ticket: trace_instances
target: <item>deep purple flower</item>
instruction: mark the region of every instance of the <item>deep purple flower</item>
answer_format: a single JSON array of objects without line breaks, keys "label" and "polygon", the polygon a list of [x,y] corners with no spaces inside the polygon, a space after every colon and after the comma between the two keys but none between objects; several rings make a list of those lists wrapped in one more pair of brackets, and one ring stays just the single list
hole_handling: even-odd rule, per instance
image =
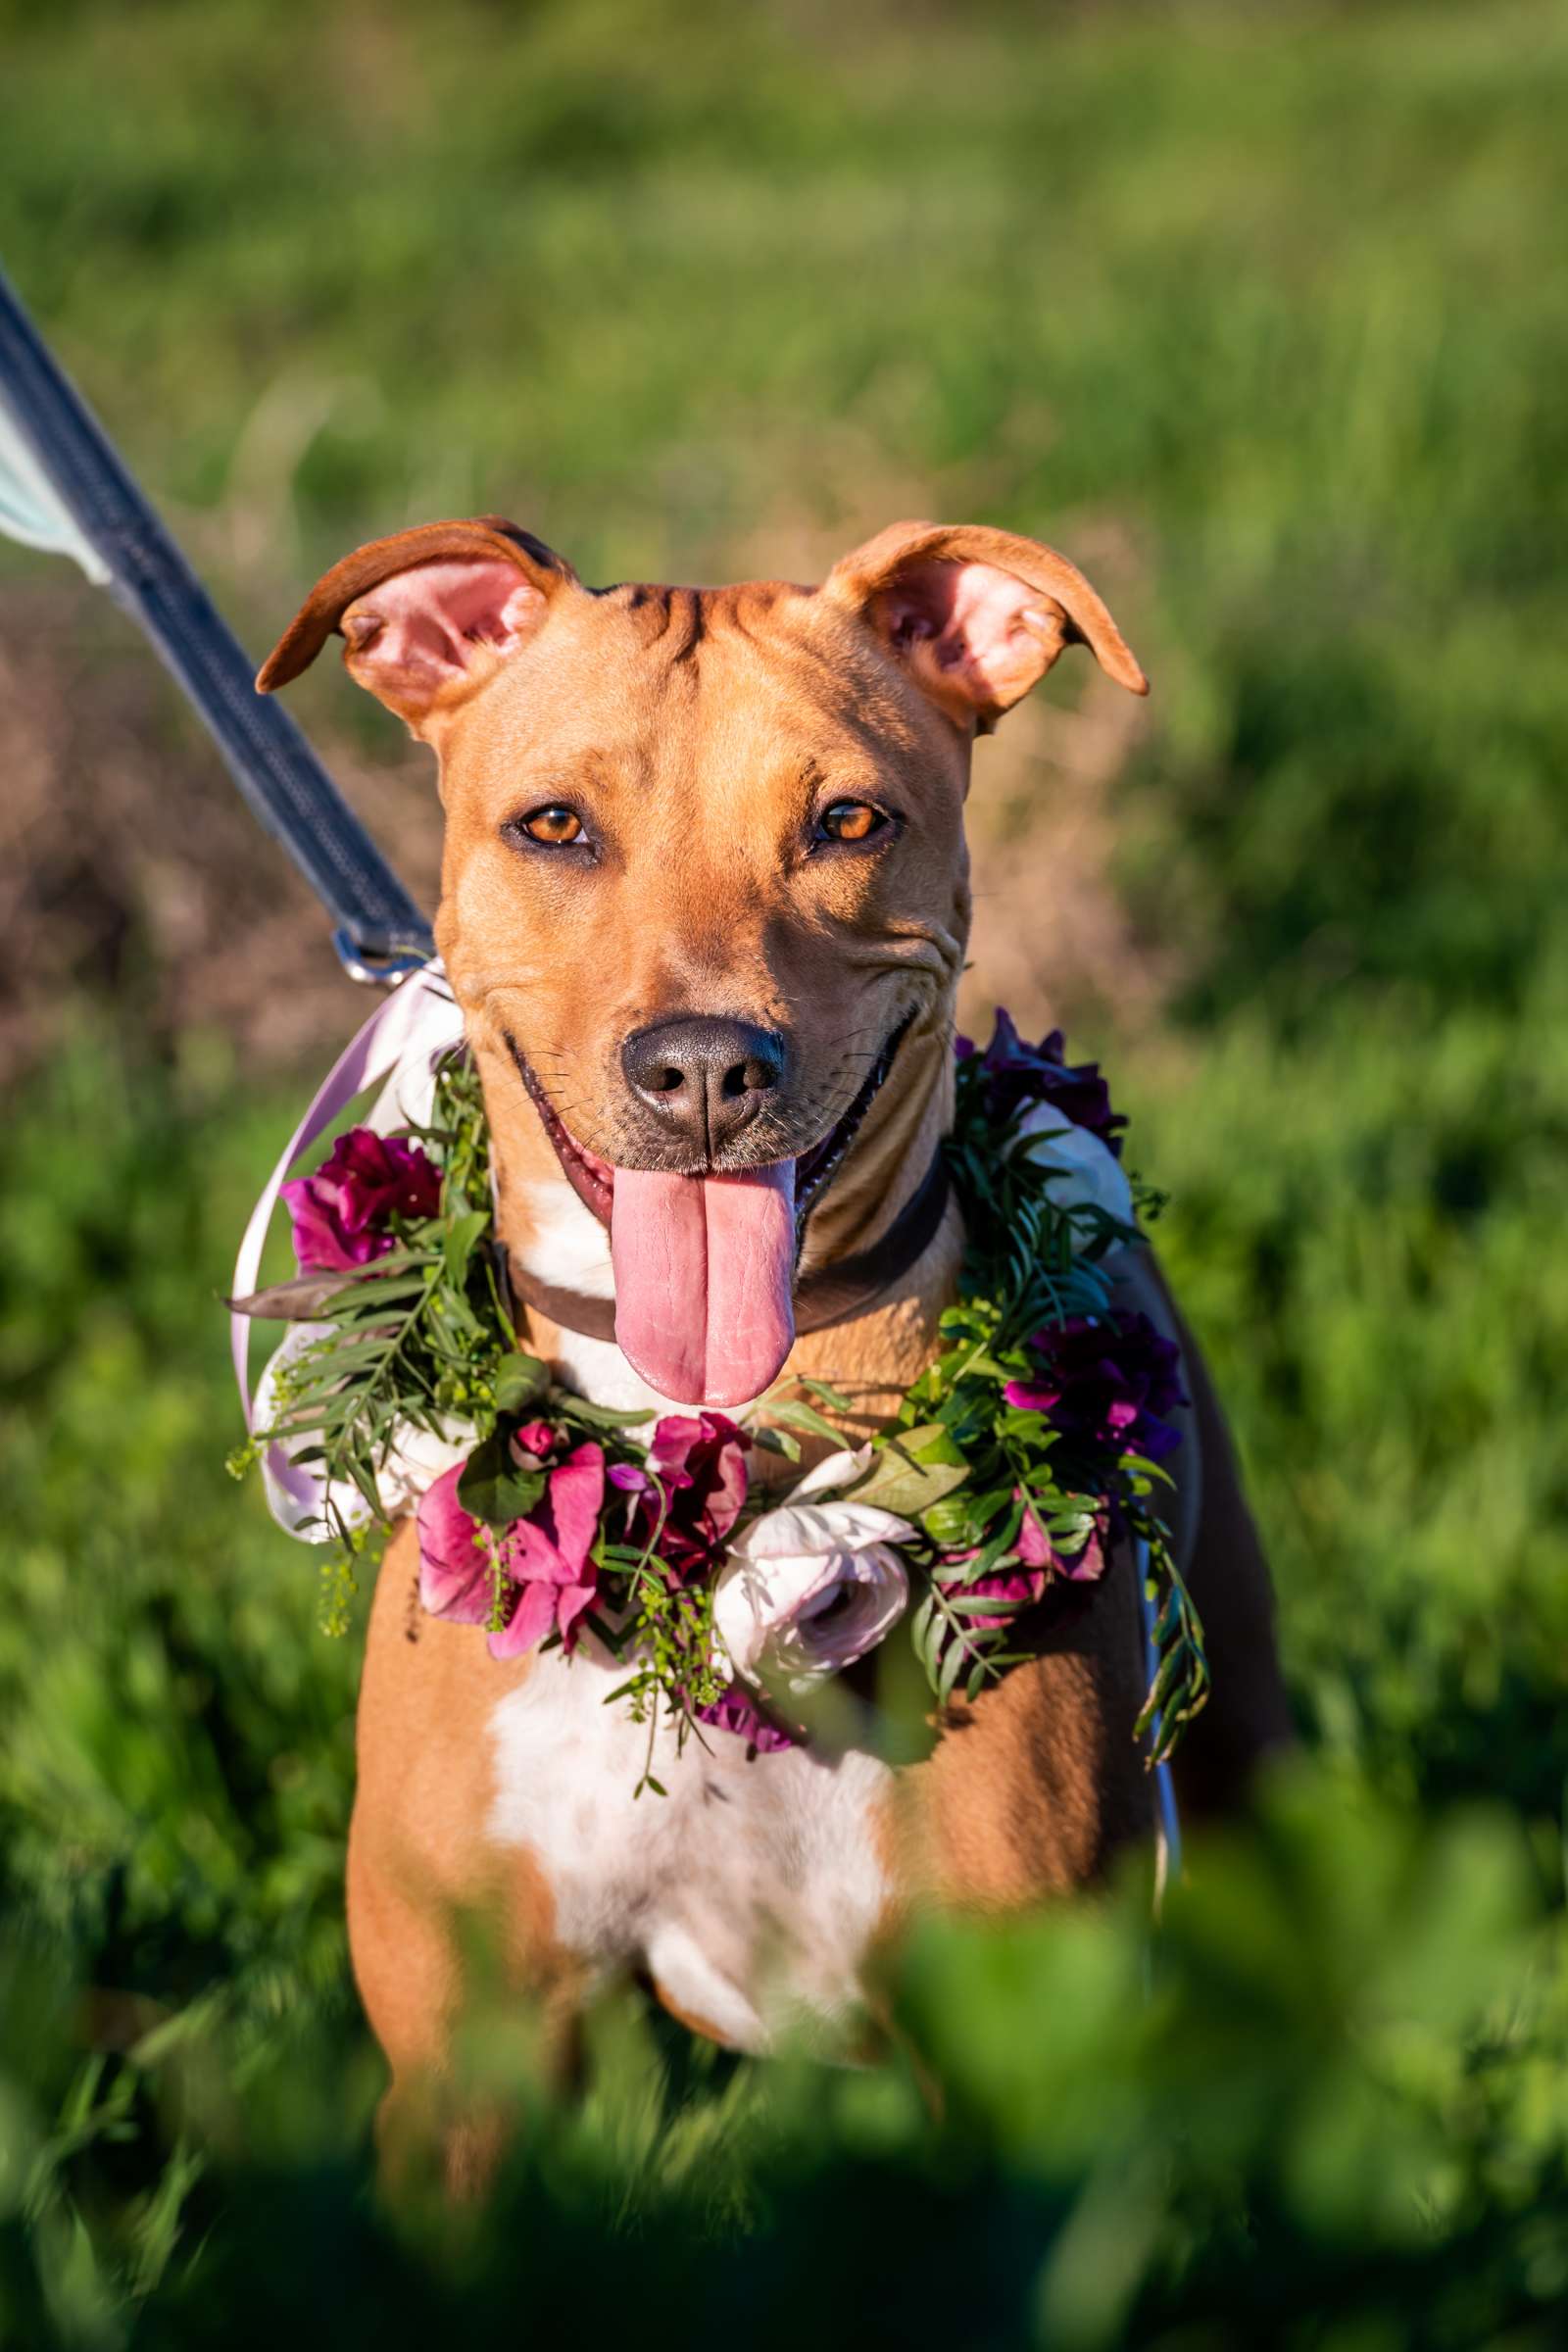
[{"label": "deep purple flower", "polygon": [[705,1410],[696,1415],[668,1415],[658,1421],[647,1456],[650,1489],[633,1498],[630,1541],[647,1544],[664,1512],[657,1552],[677,1583],[702,1574],[715,1562],[745,1501],[748,1486],[746,1456],[753,1440],[722,1413]]},{"label": "deep purple flower", "polygon": [[310,1176],[283,1184],[280,1194],[291,1214],[296,1260],[301,1270],[348,1270],[368,1263],[395,1248],[392,1217],[415,1222],[440,1213],[441,1170],[420,1147],[358,1126],[339,1137],[323,1164]]},{"label": "deep purple flower", "polygon": [[740,1685],[732,1684],[718,1699],[698,1711],[698,1720],[744,1738],[757,1751],[764,1753],[786,1750],[798,1744],[795,1738],[765,1717]]},{"label": "deep purple flower", "polygon": [[[544,1492],[530,1511],[494,1538],[494,1551],[501,1571],[503,1623],[488,1641],[492,1655],[504,1658],[530,1649],[555,1629],[569,1651],[575,1644],[581,1619],[597,1597],[598,1570],[588,1555],[599,1530],[605,1484],[604,1453],[598,1443],[584,1441],[548,1467]],[[462,1465],[448,1472],[426,1492],[417,1508],[421,1602],[431,1614],[464,1623],[488,1623],[496,1596],[491,1545],[457,1497]],[[554,1446],[557,1435],[545,1424],[533,1424],[529,1436],[542,1432]]]},{"label": "deep purple flower", "polygon": [[[993,1037],[979,1059],[987,1114],[1000,1122],[1008,1120],[1022,1107],[1039,1102],[1049,1103],[1064,1120],[1090,1130],[1119,1157],[1125,1118],[1112,1110],[1108,1090],[1098,1063],[1066,1064],[1063,1032],[1054,1030],[1036,1047],[1021,1039],[1008,1012],[998,1008]],[[975,1059],[978,1050],[971,1039],[956,1037],[955,1052],[959,1060]]]},{"label": "deep purple flower", "polygon": [[1038,1363],[1033,1379],[1010,1381],[1004,1392],[1008,1402],[1019,1409],[1044,1413],[1062,1435],[1159,1460],[1180,1445],[1180,1434],[1164,1417],[1188,1401],[1181,1386],[1179,1349],[1141,1312],[1116,1311],[1098,1319],[1080,1316],[1034,1334],[1029,1344]]}]

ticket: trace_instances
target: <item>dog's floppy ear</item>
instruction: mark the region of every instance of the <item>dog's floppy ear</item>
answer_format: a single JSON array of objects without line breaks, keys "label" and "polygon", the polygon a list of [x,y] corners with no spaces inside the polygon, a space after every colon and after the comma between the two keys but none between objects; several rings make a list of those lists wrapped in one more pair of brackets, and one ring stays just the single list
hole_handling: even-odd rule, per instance
[{"label": "dog's floppy ear", "polygon": [[424,525],[366,545],[341,561],[320,579],[257,676],[257,691],[270,694],[307,669],[334,630],[346,638],[344,662],[352,676],[402,716],[416,735],[436,710],[449,709],[491,669],[476,658],[480,647],[504,658],[538,628],[556,592],[578,583],[571,567],[539,541],[502,517],[487,516]]},{"label": "dog's floppy ear", "polygon": [[1070,562],[1043,543],[986,526],[897,523],[838,562],[820,594],[860,613],[929,698],[958,723],[989,733],[999,716],[1038,683],[1067,644],[1088,644],[1105,672],[1135,694],[1147,694],[1149,682],[1099,596]]}]

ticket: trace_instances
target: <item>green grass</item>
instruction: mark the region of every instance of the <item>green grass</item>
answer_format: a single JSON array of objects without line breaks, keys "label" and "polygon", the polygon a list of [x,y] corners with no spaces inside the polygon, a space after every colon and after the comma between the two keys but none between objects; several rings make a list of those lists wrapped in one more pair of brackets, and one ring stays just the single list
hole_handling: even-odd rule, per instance
[{"label": "green grass", "polygon": [[[638,2337],[1044,2345],[1546,2346],[1568,2293],[1563,1800],[1568,1775],[1568,1273],[1559,1242],[1568,972],[1555,931],[1568,884],[1563,189],[1568,21],[1557,7],[715,6],[680,0],[522,7],[0,4],[0,257],[258,647],[313,573],[357,539],[431,514],[498,507],[545,534],[594,579],[804,569],[901,512],[995,519],[1063,544],[1104,587],[1157,689],[1116,780],[1116,889],[1176,983],[1158,1018],[1092,1008],[1147,1170],[1175,1194],[1162,1244],[1232,1405],[1278,1579],[1287,1666],[1308,1754],[1249,1834],[1203,1848],[1152,1952],[1137,1889],[1005,1936],[934,1928],[910,1950],[894,1998],[948,2098],[937,2126],[903,2060],[857,2077],[730,2068],[615,2002],[597,2020],[587,2100],[554,2105],[514,2020],[487,2019],[470,2062],[528,2090],[533,2121],[492,2224],[386,2218],[369,2196],[367,2129],[379,2076],[348,1982],[340,1902],[356,1652],[316,1636],[313,1566],[222,1473],[235,1426],[219,1306],[238,1227],[297,1097],[298,1075],[244,1066],[209,1026],[167,1054],[147,1024],[146,942],[9,1102],[0,1171],[0,2342],[115,2346],[501,2339],[527,2328]],[[396,734],[324,676],[300,691],[306,723],[390,762]],[[169,789],[195,829],[215,781],[186,730],[171,745]]]}]

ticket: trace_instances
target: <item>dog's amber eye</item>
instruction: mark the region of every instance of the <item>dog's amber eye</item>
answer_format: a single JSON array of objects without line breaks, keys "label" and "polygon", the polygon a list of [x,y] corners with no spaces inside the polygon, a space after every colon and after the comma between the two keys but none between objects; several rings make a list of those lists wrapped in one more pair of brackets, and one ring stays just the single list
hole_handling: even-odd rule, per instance
[{"label": "dog's amber eye", "polygon": [[827,840],[854,843],[864,841],[885,827],[888,821],[883,812],[871,805],[846,799],[834,802],[822,813],[818,821],[819,837]]},{"label": "dog's amber eye", "polygon": [[534,810],[521,820],[521,830],[534,840],[549,846],[566,846],[584,840],[584,828],[575,811],[562,805],[549,805]]}]

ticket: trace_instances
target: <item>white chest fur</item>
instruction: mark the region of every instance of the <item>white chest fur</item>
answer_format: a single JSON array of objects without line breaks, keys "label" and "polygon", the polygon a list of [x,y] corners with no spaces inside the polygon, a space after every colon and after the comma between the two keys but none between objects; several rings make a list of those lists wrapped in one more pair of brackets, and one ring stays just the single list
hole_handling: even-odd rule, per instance
[{"label": "white chest fur", "polygon": [[651,1768],[666,1792],[634,1794],[648,1759],[648,1732],[630,1720],[624,1701],[603,1704],[624,1671],[584,1644],[573,1659],[550,1652],[491,1715],[496,1791],[488,1823],[496,1842],[527,1848],[542,1869],[554,1898],[556,1939],[598,1972],[645,1966],[673,2004],[742,2049],[761,2048],[793,2010],[838,2017],[855,2003],[858,1969],[889,1889],[878,1849],[876,1812],[891,1779],[886,1765],[862,1751],[827,1757],[804,1748],[751,1757],[739,1736],[711,1728],[677,1750],[672,1727],[660,1726]]},{"label": "white chest fur", "polygon": [[[488,1827],[496,1843],[526,1848],[543,1871],[554,1900],[556,1938],[596,1972],[644,1966],[673,2004],[739,2048],[761,2048],[794,2011],[840,2017],[856,2002],[859,1966],[889,1892],[876,1818],[892,1787],[890,1770],[869,1752],[825,1753],[809,1747],[751,1757],[739,1736],[710,1728],[677,1750],[673,1727],[660,1724],[650,1768],[648,1728],[631,1722],[624,1701],[603,1703],[625,1672],[588,1641],[569,1661],[559,1649],[538,1657],[525,1681],[495,1707],[490,1720],[495,1787]],[[538,1271],[587,1288],[584,1254],[597,1226],[564,1183],[561,1200],[540,1201]],[[662,1405],[611,1345],[568,1338],[564,1368],[573,1387],[603,1403]],[[633,1794],[648,1768],[667,1793]],[[564,1275],[559,1247],[570,1237],[571,1275]],[[577,1234],[572,1209],[590,1231]]]}]

